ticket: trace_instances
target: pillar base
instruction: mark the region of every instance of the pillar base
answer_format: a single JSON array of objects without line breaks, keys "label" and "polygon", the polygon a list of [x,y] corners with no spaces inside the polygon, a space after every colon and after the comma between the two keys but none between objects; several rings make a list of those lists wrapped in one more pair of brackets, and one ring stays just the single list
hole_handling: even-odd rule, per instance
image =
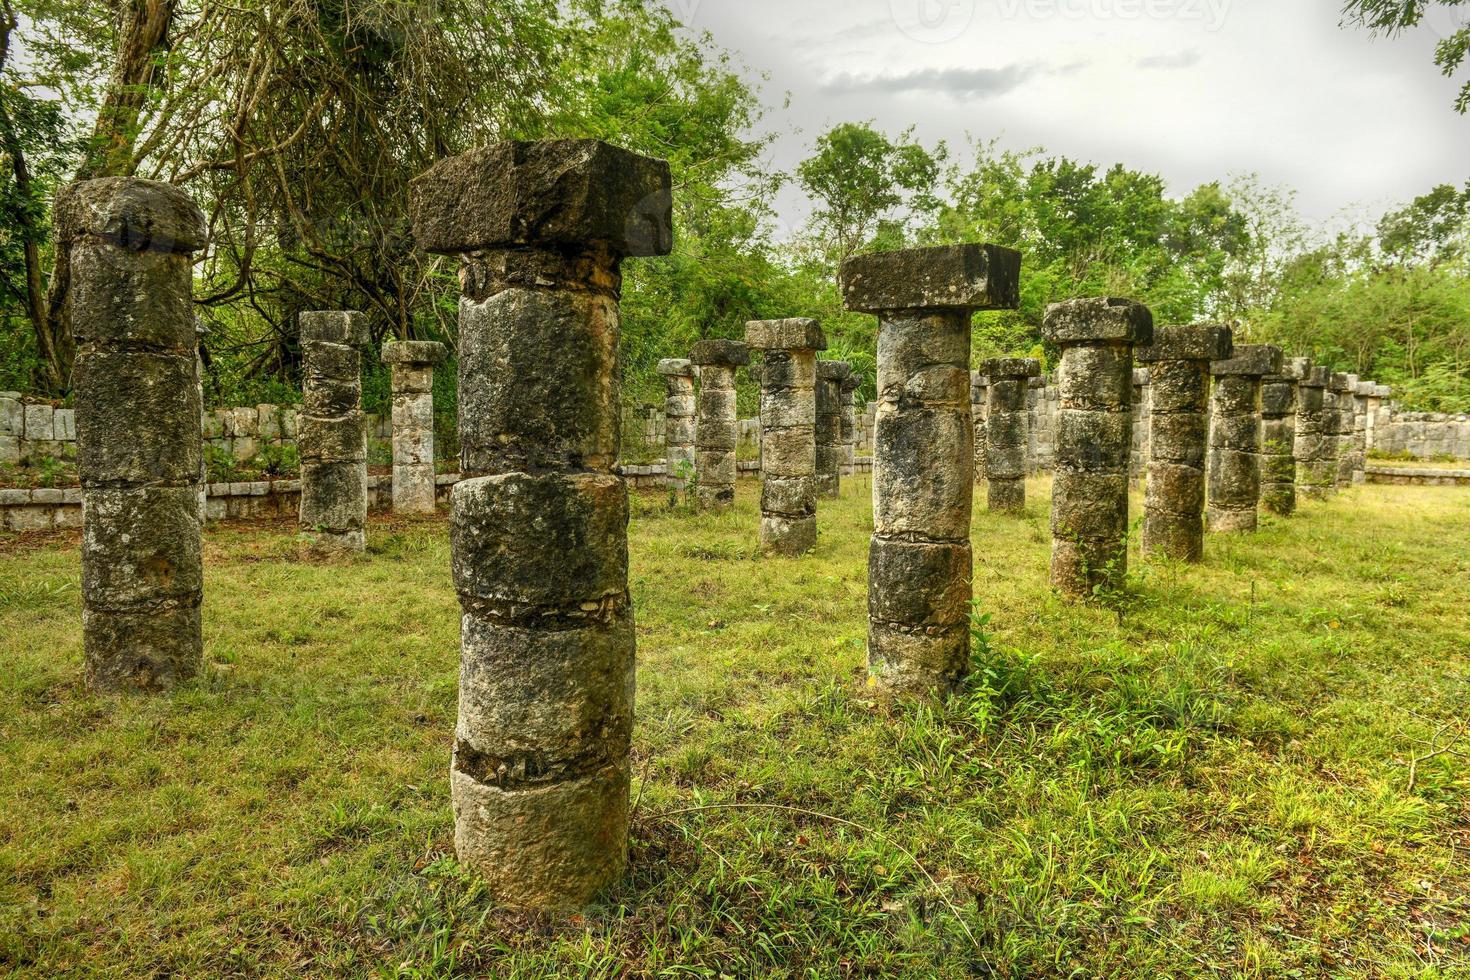
[{"label": "pillar base", "polygon": [[1258,529],[1258,513],[1256,509],[1244,510],[1228,510],[1210,506],[1208,510],[1208,528],[1211,533],[1231,533],[1252,532]]}]

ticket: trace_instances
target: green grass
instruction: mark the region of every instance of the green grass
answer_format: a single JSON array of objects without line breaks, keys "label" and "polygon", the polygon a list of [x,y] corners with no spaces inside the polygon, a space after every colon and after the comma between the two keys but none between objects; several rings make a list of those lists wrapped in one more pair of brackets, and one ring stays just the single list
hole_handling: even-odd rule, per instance
[{"label": "green grass", "polygon": [[77,551],[69,538],[0,544],[0,973],[18,976],[1053,976],[1470,976],[1470,649],[1470,493],[1452,488],[1362,487],[1247,536],[1210,539],[1207,565],[1140,568],[1118,607],[1071,607],[1047,591],[1047,485],[1035,481],[1024,520],[976,514],[977,669],[971,689],[942,707],[884,711],[864,685],[866,479],[823,508],[818,553],[798,562],[757,556],[754,483],[742,483],[737,511],[721,518],[658,512],[658,497],[641,498],[631,533],[640,663],[632,871],[600,907],[565,922],[499,912],[453,859],[447,771],[455,709],[458,622],[443,521],[374,523],[368,557],[331,565],[304,561],[290,525],[237,525],[209,531],[205,677],[168,698],[97,699],[81,691]]}]

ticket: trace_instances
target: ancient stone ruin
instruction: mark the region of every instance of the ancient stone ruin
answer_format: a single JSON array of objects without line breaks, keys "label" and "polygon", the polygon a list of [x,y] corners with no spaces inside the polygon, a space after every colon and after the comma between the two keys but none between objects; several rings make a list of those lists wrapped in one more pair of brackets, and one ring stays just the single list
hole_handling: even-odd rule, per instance
[{"label": "ancient stone ruin", "polygon": [[715,339],[697,342],[691,350],[690,361],[699,368],[700,378],[696,435],[696,481],[695,496],[700,510],[717,512],[733,507],[737,474],[736,449],[738,441],[735,376],[737,368],[748,365],[749,353],[746,344],[736,341]]},{"label": "ancient stone ruin", "polygon": [[202,662],[201,611],[203,588],[200,503],[202,442],[196,325],[192,305],[192,254],[207,245],[204,214],[180,188],[154,181],[115,177],[70,184],[57,195],[54,224],[58,249],[69,272],[68,306],[77,349],[73,376],[78,469],[84,510],[81,563],[85,671],[88,687],[98,691],[166,689],[197,674]]},{"label": "ancient stone ruin", "polygon": [[841,445],[841,475],[848,476],[854,474],[856,469],[856,450],[858,439],[858,412],[857,393],[862,384],[862,377],[850,371],[848,377],[841,382],[840,394],[841,416],[840,441]]},{"label": "ancient stone ruin", "polygon": [[851,366],[845,361],[819,361],[817,365],[816,410],[816,483],[818,496],[828,498],[840,497],[840,477],[845,456],[842,434],[842,390],[851,378]]},{"label": "ancient stone ruin", "polygon": [[950,691],[967,672],[969,657],[968,614],[972,591],[971,512],[973,497],[973,437],[969,385],[972,312],[980,309],[1015,309],[1019,303],[1020,253],[992,245],[961,245],[854,256],[843,263],[840,278],[846,308],[879,316],[874,481],[874,530],[869,553],[869,666],[871,682],[888,695],[925,695]]},{"label": "ancient stone ruin", "polygon": [[616,471],[619,448],[619,335],[620,263],[625,257],[668,254],[671,247],[671,181],[667,164],[591,140],[500,143],[442,161],[413,183],[412,207],[416,237],[427,251],[462,257],[460,320],[461,383],[459,412],[464,480],[453,491],[451,529],[454,580],[463,610],[459,713],[451,776],[459,859],[481,872],[493,895],[504,904],[542,908],[581,906],[621,874],[626,862],[634,688],[635,634],[627,574],[628,491]]},{"label": "ancient stone ruin", "polygon": [[1351,484],[1354,465],[1352,455],[1353,446],[1354,412],[1352,389],[1356,378],[1345,373],[1335,372],[1329,377],[1327,409],[1329,414],[1332,454],[1334,465],[1334,489],[1348,488]]},{"label": "ancient stone ruin", "polygon": [[810,551],[816,545],[816,490],[817,352],[826,348],[826,339],[816,319],[785,319],[769,321],[754,321],[747,323],[746,342],[749,348],[765,353],[761,369],[761,502],[760,543],[764,552],[792,557]]},{"label": "ancient stone ruin", "polygon": [[433,405],[433,369],[445,360],[447,351],[442,343],[421,341],[398,341],[383,344],[381,360],[390,366],[392,399],[393,510],[397,513],[433,514],[436,507],[436,482]]},{"label": "ancient stone ruin", "polygon": [[1296,488],[1298,494],[1307,498],[1321,500],[1332,495],[1336,476],[1334,418],[1329,406],[1329,372],[1324,366],[1308,366],[1299,382],[1294,451],[1297,463]]},{"label": "ancient stone ruin", "polygon": [[1141,554],[1197,563],[1203,558],[1206,453],[1211,362],[1230,358],[1232,351],[1231,329],[1215,324],[1186,325],[1157,328],[1152,344],[1138,348],[1136,357],[1149,365],[1150,411],[1145,513],[1141,545]]},{"label": "ancient stone ruin", "polygon": [[1211,399],[1210,449],[1208,460],[1208,527],[1211,532],[1233,532],[1254,531],[1257,526],[1261,491],[1262,403],[1262,378],[1280,373],[1283,366],[1280,348],[1270,345],[1236,345],[1229,359],[1214,362],[1210,369],[1215,381]]},{"label": "ancient stone ruin", "polygon": [[361,349],[369,340],[365,315],[353,311],[302,312],[300,326],[303,361],[303,398],[298,445],[301,462],[300,524],[316,548],[325,550],[364,551],[367,505],[366,432],[361,406]]},{"label": "ancient stone ruin", "polygon": [[981,371],[972,371],[970,378],[970,397],[975,445],[974,450],[974,480],[977,485],[988,478],[988,421],[987,417],[989,377]]},{"label": "ancient stone ruin", "polygon": [[1305,357],[1284,361],[1281,373],[1267,376],[1263,379],[1261,403],[1262,429],[1261,472],[1261,503],[1269,511],[1280,516],[1290,516],[1296,510],[1296,447],[1298,385],[1309,369],[1310,363]]},{"label": "ancient stone ruin", "polygon": [[1127,573],[1128,495],[1133,416],[1131,407],[1134,345],[1149,345],[1153,338],[1153,316],[1146,306],[1126,299],[1090,298],[1053,305],[1044,316],[1043,337],[1062,348],[1057,380],[1060,394],[1051,518],[1053,541],[1050,581],[1065,595],[1082,599],[1121,588]]},{"label": "ancient stone ruin", "polygon": [[684,492],[695,471],[695,446],[697,419],[697,406],[693,364],[688,359],[662,359],[657,366],[658,373],[664,377],[666,388],[665,411],[665,435],[667,478],[668,486],[676,492]]},{"label": "ancient stone ruin", "polygon": [[1027,475],[1028,415],[1027,397],[1030,379],[1041,376],[1041,366],[1039,360],[1028,358],[999,358],[985,361],[980,373],[988,378],[985,438],[985,468],[987,483],[987,501],[989,510],[1003,513],[1020,514],[1024,512],[1026,495],[1025,480]]}]

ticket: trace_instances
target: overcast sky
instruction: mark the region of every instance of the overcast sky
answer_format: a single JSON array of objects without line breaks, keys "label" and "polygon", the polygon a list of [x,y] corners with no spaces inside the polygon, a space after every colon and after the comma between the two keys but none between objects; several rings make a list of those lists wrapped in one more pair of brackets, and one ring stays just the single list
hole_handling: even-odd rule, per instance
[{"label": "overcast sky", "polygon": [[[944,139],[963,151],[967,133],[1017,150],[1040,145],[1055,153],[1104,164],[1117,162],[1163,175],[1175,195],[1238,171],[1257,171],[1270,183],[1295,187],[1303,214],[1315,223],[1332,224],[1412,198],[1438,183],[1470,181],[1470,119],[1453,112],[1457,81],[1443,78],[1431,62],[1436,38],[1452,29],[1456,15],[1440,11],[1409,36],[1375,40],[1359,28],[1339,28],[1341,0],[662,0],[688,27],[709,33],[756,73],[770,76],[762,87],[770,128],[781,133],[771,162],[788,172],[803,158],[814,138],[835,122],[869,119],[893,134],[913,124],[922,142]],[[800,221],[808,207],[799,191],[788,187],[778,203],[784,222]]]}]

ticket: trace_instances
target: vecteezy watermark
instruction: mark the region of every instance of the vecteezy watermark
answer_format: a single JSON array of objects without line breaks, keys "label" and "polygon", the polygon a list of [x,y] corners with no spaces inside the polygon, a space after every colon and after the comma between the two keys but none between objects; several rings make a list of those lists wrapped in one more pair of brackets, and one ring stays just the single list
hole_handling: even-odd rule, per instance
[{"label": "vecteezy watermark", "polygon": [[915,41],[930,44],[942,44],[958,39],[968,30],[976,16],[977,0],[889,0],[892,19],[899,30]]}]

